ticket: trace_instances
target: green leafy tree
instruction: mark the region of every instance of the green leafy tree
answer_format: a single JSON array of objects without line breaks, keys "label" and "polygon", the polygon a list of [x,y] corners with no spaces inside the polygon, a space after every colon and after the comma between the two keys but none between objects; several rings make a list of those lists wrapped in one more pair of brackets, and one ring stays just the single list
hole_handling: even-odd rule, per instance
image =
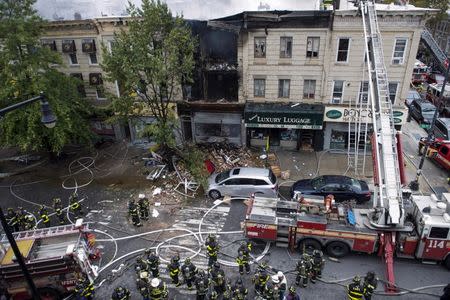
[{"label": "green leafy tree", "polygon": [[194,63],[193,55],[196,42],[181,16],[173,16],[165,3],[158,0],[143,0],[141,9],[129,3],[128,11],[132,17],[126,29],[116,33],[112,45],[112,52],[103,45],[103,68],[106,72],[109,80],[118,82],[122,96],[113,99],[113,106],[118,116],[126,117],[149,114],[155,117],[156,122],[147,128],[146,134],[152,134],[155,138],[157,143],[164,147],[175,149],[174,129],[175,125],[174,114],[170,103],[181,95],[182,82],[191,82]]},{"label": "green leafy tree", "polygon": [[61,64],[59,55],[40,44],[40,39],[45,23],[36,13],[32,6],[35,0],[2,0],[0,6],[0,107],[5,107],[38,95],[43,90],[57,119],[57,125],[51,129],[46,128],[40,121],[41,117],[40,106],[38,102],[8,113],[0,122],[0,144],[6,146],[17,146],[24,151],[35,150],[45,150],[52,154],[58,153],[65,144],[72,143],[90,144],[92,138],[86,118],[89,112],[89,106],[86,100],[80,97],[77,90],[77,80],[63,74],[52,68],[52,64]]}]

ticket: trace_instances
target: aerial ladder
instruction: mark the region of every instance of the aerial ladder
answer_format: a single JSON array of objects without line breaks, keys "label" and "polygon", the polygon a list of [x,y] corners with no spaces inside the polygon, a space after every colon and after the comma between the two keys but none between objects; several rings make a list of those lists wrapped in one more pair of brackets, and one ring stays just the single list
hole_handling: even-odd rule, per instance
[{"label": "aerial ladder", "polygon": [[437,42],[435,40],[430,32],[426,29],[424,29],[421,34],[421,40],[424,44],[430,51],[433,56],[438,63],[437,66],[442,73],[445,74],[448,68],[449,64],[449,60],[444,52],[439,46]]},{"label": "aerial ladder", "polygon": [[382,44],[382,40],[378,24],[375,5],[373,1],[360,1],[360,9],[364,28],[365,46],[365,54],[367,58],[369,83],[369,99],[371,107],[373,120],[372,151],[374,170],[375,193],[373,199],[373,209],[368,215],[368,222],[367,226],[381,232],[381,242],[379,255],[383,257],[386,264],[386,276],[389,283],[385,288],[389,291],[395,291],[395,280],[393,266],[393,259],[396,241],[396,232],[413,230],[404,224],[405,217],[400,176],[399,152],[396,150],[399,139],[396,135],[392,106],[389,95],[389,83],[385,65]]}]

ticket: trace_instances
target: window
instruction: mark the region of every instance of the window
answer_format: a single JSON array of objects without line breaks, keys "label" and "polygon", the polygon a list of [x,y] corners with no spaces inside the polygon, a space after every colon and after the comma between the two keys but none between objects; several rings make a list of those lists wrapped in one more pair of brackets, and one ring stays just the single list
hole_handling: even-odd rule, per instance
[{"label": "window", "polygon": [[69,58],[70,65],[78,65],[78,61],[76,53],[70,53],[68,54]]},{"label": "window", "polygon": [[254,56],[256,58],[265,58],[266,56],[266,38],[264,37],[255,37],[254,40],[254,47],[255,45]]},{"label": "window", "polygon": [[388,85],[389,91],[389,97],[392,104],[394,104],[396,97],[398,85],[398,83],[389,83],[389,87]]},{"label": "window", "polygon": [[432,227],[429,234],[429,238],[446,239],[448,235],[449,229],[449,228]]},{"label": "window", "polygon": [[254,97],[265,97],[265,79],[254,79]]},{"label": "window", "polygon": [[404,62],[404,56],[407,43],[407,39],[405,38],[397,38],[395,42],[395,43],[392,60],[392,64],[403,64]]},{"label": "window", "polygon": [[253,185],[264,186],[264,185],[268,185],[269,184],[265,181],[261,179],[253,179]]},{"label": "window", "polygon": [[281,37],[280,40],[280,58],[291,58],[292,56],[292,37]]},{"label": "window", "polygon": [[307,51],[306,56],[312,58],[317,58],[318,56],[319,51],[320,39],[319,37],[308,37],[307,40]]},{"label": "window", "polygon": [[97,56],[95,52],[91,53],[89,53],[89,63],[92,65],[97,65],[98,63]]},{"label": "window", "polygon": [[340,80],[336,80],[338,81],[334,81],[333,86],[332,100],[331,103],[336,104],[338,104],[342,102],[343,95],[344,81]]},{"label": "window", "polygon": [[443,146],[441,146],[440,150],[440,154],[445,157],[448,153],[449,149],[447,147]]},{"label": "window", "polygon": [[306,99],[313,99],[315,98],[315,94],[316,80],[304,80],[303,94],[303,98]]},{"label": "window", "polygon": [[348,60],[348,55],[350,40],[349,38],[340,38],[338,41],[337,61],[338,62],[347,62]]},{"label": "window", "polygon": [[96,87],[96,96],[97,100],[107,99],[106,98],[105,92],[103,86],[99,85],[97,86]]},{"label": "window", "polygon": [[290,80],[288,79],[281,79],[279,80],[279,84],[278,97],[281,98],[289,98],[290,88]]},{"label": "window", "polygon": [[368,99],[369,83],[368,81],[364,81],[360,83],[359,96],[358,95],[359,103],[364,103],[364,104],[368,103]]}]

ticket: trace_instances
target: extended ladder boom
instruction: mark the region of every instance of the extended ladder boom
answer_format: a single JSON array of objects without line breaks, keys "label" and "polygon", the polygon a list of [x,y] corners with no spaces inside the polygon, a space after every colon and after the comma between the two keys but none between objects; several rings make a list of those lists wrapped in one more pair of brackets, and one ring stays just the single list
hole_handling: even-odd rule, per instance
[{"label": "extended ladder boom", "polygon": [[374,134],[372,148],[374,153],[375,165],[375,179],[376,189],[374,199],[374,206],[379,211],[374,221],[372,218],[372,225],[382,228],[387,228],[395,226],[403,226],[403,220],[404,216],[399,166],[398,161],[394,122],[392,107],[389,95],[389,83],[385,66],[383,53],[381,35],[378,26],[375,6],[372,1],[362,1],[361,6],[366,46],[366,52],[369,74],[369,84],[372,101],[371,102],[373,114],[373,124]]}]

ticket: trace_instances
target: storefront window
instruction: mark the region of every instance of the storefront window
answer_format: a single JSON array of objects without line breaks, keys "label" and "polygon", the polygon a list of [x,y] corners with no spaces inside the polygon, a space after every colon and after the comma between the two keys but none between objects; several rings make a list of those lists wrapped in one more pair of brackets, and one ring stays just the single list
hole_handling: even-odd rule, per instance
[{"label": "storefront window", "polygon": [[339,150],[345,150],[346,148],[347,133],[346,132],[334,131],[333,129],[331,136],[330,145],[330,149]]},{"label": "storefront window", "polygon": [[236,138],[240,136],[240,124],[213,124],[199,123],[195,123],[195,135],[199,137],[219,137],[232,138]]},{"label": "storefront window", "polygon": [[[347,150],[349,146],[350,141],[350,148],[354,149],[356,144],[358,144],[358,150],[362,152],[365,148],[370,151],[370,139],[365,139],[366,133],[364,132],[360,132],[359,140],[356,140],[357,134],[351,131],[349,135],[348,132],[332,130],[330,142],[330,149],[337,150]],[[367,133],[367,137],[369,137],[371,133]]]},{"label": "storefront window", "polygon": [[251,139],[266,139],[269,134],[268,129],[255,129],[250,131],[250,135]]},{"label": "storefront window", "polygon": [[298,137],[298,130],[292,129],[287,129],[282,131],[281,130],[281,134],[280,139],[283,141],[296,141]]}]

